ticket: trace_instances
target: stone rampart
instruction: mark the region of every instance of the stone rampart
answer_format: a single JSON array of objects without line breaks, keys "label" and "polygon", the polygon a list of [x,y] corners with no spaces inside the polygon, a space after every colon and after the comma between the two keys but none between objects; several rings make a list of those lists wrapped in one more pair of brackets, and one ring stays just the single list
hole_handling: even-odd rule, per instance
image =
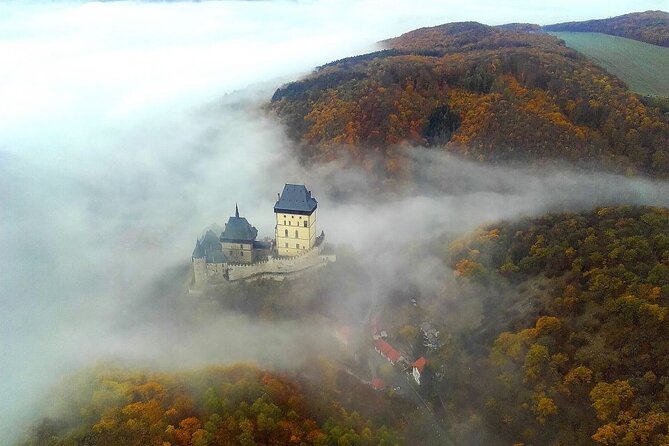
[{"label": "stone rampart", "polygon": [[270,259],[250,265],[228,265],[228,280],[233,281],[245,279],[258,275],[276,278],[315,267],[333,260],[330,256],[321,256],[321,248],[314,248],[299,256],[291,257],[270,258]]}]

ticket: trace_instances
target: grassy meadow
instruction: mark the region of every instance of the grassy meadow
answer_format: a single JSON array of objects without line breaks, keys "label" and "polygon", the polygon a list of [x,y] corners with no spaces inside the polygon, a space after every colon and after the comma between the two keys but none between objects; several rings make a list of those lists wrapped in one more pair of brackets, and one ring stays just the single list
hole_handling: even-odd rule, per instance
[{"label": "grassy meadow", "polygon": [[610,72],[626,82],[631,90],[644,95],[669,97],[669,48],[663,47],[625,38],[598,33],[576,32],[551,32],[551,34],[565,41],[568,46],[582,53]]}]

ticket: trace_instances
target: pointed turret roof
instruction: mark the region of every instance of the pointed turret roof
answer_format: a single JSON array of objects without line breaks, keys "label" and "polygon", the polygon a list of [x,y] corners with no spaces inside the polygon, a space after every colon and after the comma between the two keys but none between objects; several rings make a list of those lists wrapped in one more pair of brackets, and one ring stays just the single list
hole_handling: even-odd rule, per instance
[{"label": "pointed turret roof", "polygon": [[195,247],[193,252],[192,255],[193,258],[204,258],[205,256],[204,250],[199,240],[198,240]]},{"label": "pointed turret roof", "polygon": [[244,217],[239,217],[239,212],[237,204],[235,207],[235,216],[230,217],[225,226],[225,229],[220,237],[220,241],[224,242],[243,243],[252,243],[257,236],[258,231]]},{"label": "pointed turret roof", "polygon": [[207,263],[222,263],[226,261],[225,257],[222,252],[221,245],[218,237],[212,230],[208,230],[202,238],[197,241],[192,256],[194,258],[205,258]]}]

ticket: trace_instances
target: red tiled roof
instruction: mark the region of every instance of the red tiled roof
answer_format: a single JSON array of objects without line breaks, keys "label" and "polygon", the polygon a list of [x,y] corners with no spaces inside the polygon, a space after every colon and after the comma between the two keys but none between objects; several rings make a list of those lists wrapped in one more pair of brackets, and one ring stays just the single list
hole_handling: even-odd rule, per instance
[{"label": "red tiled roof", "polygon": [[415,361],[412,365],[415,369],[416,367],[421,374],[427,362],[425,358],[423,357],[421,357]]},{"label": "red tiled roof", "polygon": [[375,340],[375,347],[380,353],[391,361],[394,362],[398,361],[402,355],[398,351],[385,341],[381,339]]},{"label": "red tiled roof", "polygon": [[384,381],[382,379],[378,378],[373,378],[371,382],[371,385],[373,389],[378,390],[382,390],[386,386]]}]

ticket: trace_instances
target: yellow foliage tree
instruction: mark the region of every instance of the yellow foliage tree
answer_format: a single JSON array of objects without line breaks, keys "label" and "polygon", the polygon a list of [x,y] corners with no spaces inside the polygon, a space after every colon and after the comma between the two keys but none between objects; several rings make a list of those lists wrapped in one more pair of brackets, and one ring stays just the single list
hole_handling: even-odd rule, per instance
[{"label": "yellow foliage tree", "polygon": [[612,419],[619,413],[623,404],[634,396],[634,390],[627,380],[617,380],[610,384],[605,382],[601,382],[596,385],[590,393],[590,397],[598,418],[604,421]]}]

